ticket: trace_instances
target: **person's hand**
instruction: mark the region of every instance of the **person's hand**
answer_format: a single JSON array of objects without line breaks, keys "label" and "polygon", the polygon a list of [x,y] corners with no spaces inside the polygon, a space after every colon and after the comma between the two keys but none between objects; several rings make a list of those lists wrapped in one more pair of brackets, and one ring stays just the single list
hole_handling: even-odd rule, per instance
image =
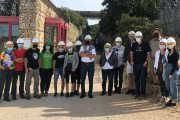
[{"label": "person's hand", "polygon": [[65,71],[63,71],[63,75],[65,75]]},{"label": "person's hand", "polygon": [[76,70],[74,69],[70,70],[73,72]]},{"label": "person's hand", "polygon": [[125,66],[127,66],[127,63],[124,63]]},{"label": "person's hand", "polygon": [[155,70],[154,68],[154,74],[158,73],[157,72],[156,68]]},{"label": "person's hand", "polygon": [[169,75],[169,79],[173,78],[172,77],[172,75]]},{"label": "person's hand", "polygon": [[5,67],[1,66],[0,69],[5,70]]},{"label": "person's hand", "polygon": [[147,66],[147,62],[146,61],[143,65],[143,67],[146,67]]},{"label": "person's hand", "polygon": [[17,68],[15,67],[17,66],[13,66],[13,69]]},{"label": "person's hand", "polygon": [[55,74],[55,70],[53,70],[53,74]]},{"label": "person's hand", "polygon": [[27,69],[25,71],[28,75],[29,70]]},{"label": "person's hand", "polygon": [[132,67],[134,64],[134,62],[132,60],[131,63]]}]

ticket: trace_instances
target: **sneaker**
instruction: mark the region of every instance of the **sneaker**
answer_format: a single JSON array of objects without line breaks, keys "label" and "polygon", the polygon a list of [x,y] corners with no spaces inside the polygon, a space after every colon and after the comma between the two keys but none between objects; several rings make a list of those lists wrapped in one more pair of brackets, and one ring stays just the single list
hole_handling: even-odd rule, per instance
[{"label": "sneaker", "polygon": [[131,94],[132,93],[132,89],[130,89],[125,93],[127,94]]},{"label": "sneaker", "polygon": [[26,100],[30,100],[32,98],[29,96],[30,95],[26,96]]},{"label": "sneaker", "polygon": [[87,96],[85,94],[81,94],[80,98],[83,98]]},{"label": "sneaker", "polygon": [[164,102],[167,103],[170,101],[170,98],[166,97],[164,97]]},{"label": "sneaker", "polygon": [[12,101],[8,98],[4,99],[4,101],[8,102]]},{"label": "sneaker", "polygon": [[26,98],[23,94],[21,95],[20,96],[21,99],[25,99]]},{"label": "sneaker", "polygon": [[168,103],[167,102],[166,107],[171,107],[176,106],[176,103],[170,103],[172,102]]},{"label": "sneaker", "polygon": [[119,89],[118,92],[118,94],[121,94],[121,89]]},{"label": "sneaker", "polygon": [[79,95],[79,91],[77,89],[76,93],[77,91],[76,95]]},{"label": "sneaker", "polygon": [[69,98],[69,92],[67,92],[66,97],[67,98]]},{"label": "sneaker", "polygon": [[93,98],[93,95],[91,94],[88,95],[89,98]]},{"label": "sneaker", "polygon": [[136,90],[134,88],[132,91],[132,95],[136,95]]},{"label": "sneaker", "polygon": [[12,100],[17,100],[16,95],[12,95]]},{"label": "sneaker", "polygon": [[159,101],[161,103],[165,101],[165,97],[163,96],[162,96]]},{"label": "sneaker", "polygon": [[146,95],[144,94],[140,97],[142,97],[142,99],[146,99]]},{"label": "sneaker", "polygon": [[48,95],[48,91],[46,91],[44,95],[46,98]]},{"label": "sneaker", "polygon": [[118,90],[116,88],[114,92],[113,91],[114,94],[118,93]]},{"label": "sneaker", "polygon": [[37,95],[33,96],[33,98],[41,99],[41,95],[40,97],[37,93]]},{"label": "sneaker", "polygon": [[167,102],[170,103],[172,102],[172,99],[171,99]]},{"label": "sneaker", "polygon": [[54,95],[54,97],[57,97],[57,92],[55,92]]},{"label": "sneaker", "polygon": [[62,98],[64,95],[62,91],[60,95]]},{"label": "sneaker", "polygon": [[104,96],[105,94],[105,92],[103,92],[102,91],[101,96]]},{"label": "sneaker", "polygon": [[135,99],[139,99],[140,97],[140,95],[136,95],[135,98]]},{"label": "sneaker", "polygon": [[74,95],[77,95],[77,90],[74,90]]},{"label": "sneaker", "polygon": [[41,92],[41,97],[44,97],[44,92]]},{"label": "sneaker", "polygon": [[72,91],[70,94],[71,99],[73,97],[74,93]]}]

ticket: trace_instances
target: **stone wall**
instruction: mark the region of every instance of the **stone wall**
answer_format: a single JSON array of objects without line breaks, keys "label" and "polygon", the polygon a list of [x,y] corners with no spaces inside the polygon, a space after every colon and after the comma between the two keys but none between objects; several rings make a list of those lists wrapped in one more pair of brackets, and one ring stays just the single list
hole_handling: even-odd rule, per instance
[{"label": "stone wall", "polygon": [[77,41],[75,40],[79,40],[80,32],[71,22],[69,22],[67,30],[67,42],[72,41],[74,43]]}]

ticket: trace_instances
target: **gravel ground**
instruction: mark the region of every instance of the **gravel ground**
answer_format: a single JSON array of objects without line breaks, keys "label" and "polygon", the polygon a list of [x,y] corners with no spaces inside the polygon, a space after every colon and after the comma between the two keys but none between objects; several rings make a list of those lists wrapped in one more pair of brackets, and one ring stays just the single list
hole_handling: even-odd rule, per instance
[{"label": "gravel ground", "polygon": [[[123,85],[124,87],[121,94],[114,94],[110,97],[106,95],[102,97],[100,96],[101,90],[101,81],[102,81],[100,68],[96,64],[96,68],[94,80],[94,87],[93,92],[94,98],[92,99],[85,97],[84,99],[80,99],[77,95],[76,97],[66,99],[65,97],[53,97],[54,90],[53,89],[53,78],[52,80],[50,89],[48,97],[44,97],[38,100],[33,98],[29,101],[20,99],[17,94],[18,100],[14,101],[8,103],[8,102],[1,101],[0,106],[0,120],[43,120],[48,119],[53,120],[60,119],[67,120],[71,119],[74,120],[85,119],[89,120],[93,119],[102,120],[106,119],[111,120],[119,119],[124,120],[132,120],[130,119],[137,120],[167,120],[165,119],[180,120],[180,113],[175,110],[164,108],[164,104],[160,104],[156,102],[152,102],[149,98],[146,100],[134,100],[134,96],[130,95],[125,95],[127,88],[124,88],[128,85]],[[86,91],[88,91],[88,79],[86,82]],[[60,81],[59,79],[58,89],[60,92]],[[97,56],[95,64],[98,60],[100,56]],[[33,86],[31,86],[31,90],[33,90]]]}]

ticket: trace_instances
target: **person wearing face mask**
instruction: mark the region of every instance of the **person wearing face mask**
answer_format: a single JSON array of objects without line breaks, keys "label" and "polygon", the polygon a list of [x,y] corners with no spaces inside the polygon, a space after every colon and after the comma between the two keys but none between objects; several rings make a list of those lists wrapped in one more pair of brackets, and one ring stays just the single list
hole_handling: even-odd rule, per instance
[{"label": "person wearing face mask", "polygon": [[49,87],[50,87],[51,80],[53,73],[53,58],[54,54],[52,44],[50,41],[47,41],[44,46],[42,51],[39,57],[39,63],[40,73],[41,81],[40,85],[41,91],[41,97],[46,96],[48,96]]},{"label": "person wearing face mask", "polygon": [[12,52],[14,52],[14,56],[15,58],[14,63],[16,67],[14,70],[13,75],[12,85],[11,92],[12,96],[12,100],[16,100],[17,85],[18,75],[19,77],[20,84],[19,86],[19,90],[20,98],[25,99],[24,92],[24,85],[25,77],[24,62],[24,56],[26,52],[26,51],[27,50],[23,49],[24,41],[22,38],[18,38],[17,40],[17,44],[18,48],[17,49]]},{"label": "person wearing face mask", "polygon": [[[142,42],[143,36],[141,32],[139,31],[137,31],[135,35],[136,40],[137,42],[132,45],[131,52],[130,51],[131,55],[131,64],[133,67],[134,76],[135,80],[136,92],[135,100],[136,99],[140,98],[141,94],[143,99],[146,99],[146,86],[147,72],[147,68],[148,62],[150,55],[150,47],[148,43],[144,42]],[[140,85],[140,76],[141,78],[141,88]]]},{"label": "person wearing face mask", "polygon": [[102,85],[102,91],[101,96],[105,95],[106,91],[106,86],[107,76],[109,79],[108,94],[108,96],[111,96],[112,92],[113,82],[113,77],[114,73],[113,69],[117,67],[118,63],[117,58],[115,54],[116,53],[112,53],[111,48],[111,47],[110,43],[106,43],[104,47],[105,53],[102,54],[100,58],[99,64],[102,69],[102,80],[103,78]]},{"label": "person wearing face mask", "polygon": [[[4,89],[4,101],[10,102],[11,100],[9,98],[9,93],[11,81],[13,77],[13,69],[15,68],[14,61],[14,55],[13,50],[14,44],[10,41],[9,40],[6,44],[6,49],[8,50],[3,51],[0,56],[0,98],[1,100],[3,89]],[[4,87],[4,85],[5,86],[5,90]]]},{"label": "person wearing face mask", "polygon": [[165,85],[165,73],[166,71],[165,67],[167,62],[168,50],[166,48],[167,40],[163,38],[163,40],[162,38],[159,42],[159,49],[161,50],[156,51],[155,56],[154,70],[154,74],[157,75],[161,85],[161,92],[162,96],[159,101],[159,102],[163,102],[167,103],[169,100],[169,93],[166,88]]},{"label": "person wearing face mask", "polygon": [[133,79],[134,78],[133,75],[133,66],[131,66],[130,49],[131,50],[132,45],[136,42],[135,37],[135,32],[134,31],[130,31],[129,33],[129,37],[130,41],[126,46],[124,52],[124,62],[127,67],[126,69],[129,77],[129,89],[126,93],[126,94],[130,94],[135,95],[136,93],[135,87],[135,83]]},{"label": "person wearing face mask", "polygon": [[64,95],[63,93],[64,89],[65,81],[64,83],[64,78],[65,78],[63,74],[63,67],[65,55],[66,54],[65,49],[65,43],[62,41],[61,40],[58,44],[58,52],[56,52],[53,58],[53,66],[54,82],[54,91],[55,89],[54,97],[58,96],[57,95],[57,82],[60,74],[61,78],[61,91],[60,96],[63,97]]},{"label": "person wearing face mask", "polygon": [[153,38],[150,42],[151,54],[150,68],[150,72],[151,76],[153,76],[154,87],[153,85],[154,89],[153,87],[154,92],[153,97],[156,97],[159,91],[159,83],[158,79],[154,73],[154,69],[155,55],[156,51],[159,50],[159,40],[162,39],[161,34],[162,36],[162,32],[161,29],[157,28],[156,28],[152,30]]},{"label": "person wearing face mask", "polygon": [[[125,48],[126,47],[122,46],[122,39],[119,37],[117,37],[115,41],[116,42],[116,46],[113,47],[112,50],[114,52],[118,59],[118,64],[116,69],[114,69],[114,83],[115,91],[112,93],[117,93],[121,94],[121,90],[123,81],[123,77],[124,65],[124,52]],[[118,73],[119,75],[119,89],[118,86]]]},{"label": "person wearing face mask", "polygon": [[39,60],[40,50],[37,48],[39,43],[39,39],[35,38],[32,41],[32,47],[26,51],[25,55],[24,58],[25,56],[24,63],[25,67],[25,71],[27,75],[26,80],[26,88],[25,86],[26,94],[26,99],[29,100],[31,99],[30,92],[30,88],[32,76],[34,79],[34,93],[33,97],[39,99],[42,97],[38,94],[39,92]]},{"label": "person wearing face mask", "polygon": [[78,68],[76,70],[76,76],[77,84],[75,80],[75,89],[74,87],[75,91],[74,89],[74,95],[79,95],[79,91],[81,78],[81,62],[80,49],[82,45],[81,41],[78,40],[78,42],[77,40],[75,44],[76,48],[76,52],[78,53],[79,57],[79,61]]},{"label": "person wearing face mask", "polygon": [[175,49],[176,43],[175,39],[171,37],[167,39],[167,46],[169,51],[168,55],[167,59],[168,57],[168,62],[166,70],[165,81],[166,87],[171,96],[172,99],[166,104],[167,107],[176,106],[176,102],[178,101],[178,85],[177,85],[179,73],[180,73],[179,68],[178,62],[179,58],[179,54],[177,50]]},{"label": "person wearing face mask", "polygon": [[[65,75],[66,81],[66,92],[67,90],[66,98],[73,97],[74,93],[75,82],[76,78],[76,70],[78,66],[79,62],[79,57],[77,52],[75,51],[73,51],[73,44],[72,42],[68,42],[66,46],[68,51],[65,55],[64,63],[63,68],[63,74]],[[71,92],[69,96],[69,76],[71,73],[71,81],[72,85],[71,88]]]},{"label": "person wearing face mask", "polygon": [[96,55],[96,51],[94,46],[91,43],[91,39],[92,39],[90,35],[86,35],[85,38],[85,44],[83,46],[82,45],[80,50],[81,62],[82,62],[81,65],[81,89],[82,93],[80,97],[80,98],[84,98],[86,96],[85,91],[85,81],[87,72],[88,72],[89,84],[89,89],[88,96],[89,98],[93,98],[92,92],[93,88],[93,84],[94,70],[95,72],[94,65],[94,59]]}]

